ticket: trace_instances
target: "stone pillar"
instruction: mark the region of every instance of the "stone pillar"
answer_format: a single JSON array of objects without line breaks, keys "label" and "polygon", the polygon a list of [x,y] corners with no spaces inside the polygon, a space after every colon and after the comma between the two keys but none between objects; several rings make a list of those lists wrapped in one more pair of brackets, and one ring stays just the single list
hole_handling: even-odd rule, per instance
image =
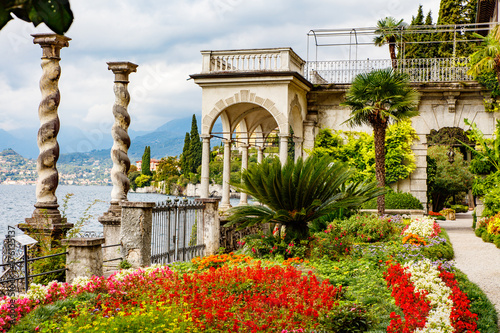
[{"label": "stone pillar", "polygon": [[280,134],[279,137],[280,137],[279,150],[279,158],[282,165],[283,165],[287,162],[288,156],[288,140],[289,136],[288,135]]},{"label": "stone pillar", "polygon": [[66,276],[66,282],[71,284],[75,278],[80,276],[84,277],[99,276],[103,276],[103,264],[102,245],[104,242],[104,238],[74,238],[72,239],[63,239],[62,244],[67,246],[67,250],[66,265],[67,269]]},{"label": "stone pillar", "polygon": [[421,201],[424,207],[424,210],[427,214],[427,146],[427,142],[426,135],[419,135],[420,140],[411,147],[415,155],[416,168],[414,172],[410,175],[410,192],[417,198]]},{"label": "stone pillar", "polygon": [[203,224],[203,242],[205,245],[205,256],[212,255],[217,253],[220,246],[220,221],[218,211],[218,204],[220,199],[214,198],[210,198],[208,199],[196,199],[196,201],[200,201],[205,204]]},{"label": "stone pillar", "polygon": [[297,161],[299,157],[302,157],[303,151],[302,144],[303,146],[303,139],[301,138],[294,138],[295,149],[294,160]]},{"label": "stone pillar", "polygon": [[305,158],[309,156],[310,155],[306,152],[308,151],[312,151],[314,147],[314,143],[316,134],[316,121],[312,120],[305,120],[303,123],[304,133],[303,144],[303,157]]},{"label": "stone pillar", "polygon": [[127,132],[130,122],[130,115],[128,114],[127,107],[130,101],[130,95],[127,89],[129,81],[129,74],[137,70],[138,65],[128,62],[107,62],[109,71],[110,69],[114,75],[114,84],[115,102],[113,108],[113,113],[115,121],[112,127],[112,135],[114,143],[111,149],[111,157],[113,164],[111,175],[113,186],[111,194],[111,204],[109,210],[98,220],[105,225],[107,220],[113,220],[117,217],[121,216],[119,203],[126,200],[130,185],[127,174],[130,168],[130,161],[127,154],[130,144],[130,138]]},{"label": "stone pillar", "polygon": [[36,200],[35,209],[31,218],[26,218],[26,224],[19,224],[19,228],[27,233],[40,235],[47,240],[61,239],[64,233],[73,227],[72,223],[68,225],[66,218],[62,218],[58,208],[56,193],[58,185],[58,172],[56,166],[59,155],[59,149],[57,138],[60,126],[58,114],[58,108],[60,100],[60,94],[58,86],[61,70],[59,65],[61,48],[69,46],[70,38],[55,34],[34,34],[34,43],[40,45],[43,51],[41,65],[43,72],[40,82],[40,87],[42,98],[38,111],[40,122],[40,128],[38,132],[37,141],[40,152],[37,162],[37,168],[38,178],[36,188]]},{"label": "stone pillar", "polygon": [[[242,145],[241,147],[240,145],[242,155],[242,159],[241,170],[242,172],[248,168],[248,151],[249,145]],[[240,196],[240,200],[239,205],[247,205],[248,203],[248,197],[247,193],[241,193]]]},{"label": "stone pillar", "polygon": [[257,163],[262,163],[263,159],[263,152],[264,148],[261,146],[257,146]]},{"label": "stone pillar", "polygon": [[224,150],[223,173],[223,187],[222,200],[220,206],[221,209],[225,210],[231,208],[230,201],[230,183],[231,161],[231,147],[232,141],[225,138],[224,143]]},{"label": "stone pillar", "polygon": [[151,265],[151,247],[152,225],[152,209],[156,204],[153,202],[133,202],[123,201],[120,203],[121,209],[121,224],[120,239],[122,250],[122,256],[131,264],[133,268],[146,267]]},{"label": "stone pillar", "polygon": [[209,173],[210,151],[210,141],[211,135],[202,135],[201,137],[203,142],[202,147],[202,160],[201,175],[201,179],[200,198],[209,198]]}]

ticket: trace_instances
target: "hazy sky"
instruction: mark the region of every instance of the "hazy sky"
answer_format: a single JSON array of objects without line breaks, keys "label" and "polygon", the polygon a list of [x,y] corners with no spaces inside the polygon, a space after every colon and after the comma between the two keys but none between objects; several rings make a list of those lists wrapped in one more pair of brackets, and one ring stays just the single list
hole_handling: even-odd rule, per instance
[{"label": "hazy sky", "polygon": [[[131,130],[152,130],[170,120],[201,113],[201,89],[189,79],[189,74],[199,73],[201,69],[201,50],[216,50],[250,48],[291,47],[305,60],[307,56],[307,34],[310,29],[367,27],[375,26],[378,19],[388,16],[405,19],[408,23],[417,10],[419,3],[412,0],[237,0],[174,0],[166,1],[140,0],[70,0],[75,19],[66,35],[71,38],[70,47],[61,51],[62,74],[59,84],[61,95],[59,111],[61,126],[78,127],[83,131],[96,130],[109,133],[113,119],[111,108],[114,100],[113,87],[113,74],[107,70],[106,61],[130,61],[139,65],[138,72],[130,75],[131,103],[128,110],[132,117]],[[40,96],[38,84],[41,73],[40,62],[41,48],[33,43],[30,34],[49,31],[44,25],[34,29],[33,25],[17,19],[10,22],[0,33],[0,129],[11,131],[25,128],[36,129],[39,124],[37,112]],[[388,58],[388,51],[385,47],[378,49],[359,49],[359,58]],[[332,58],[321,60],[347,59],[348,49],[323,49],[322,56]],[[432,10],[434,21],[438,17],[439,0],[421,0],[425,12]]]}]

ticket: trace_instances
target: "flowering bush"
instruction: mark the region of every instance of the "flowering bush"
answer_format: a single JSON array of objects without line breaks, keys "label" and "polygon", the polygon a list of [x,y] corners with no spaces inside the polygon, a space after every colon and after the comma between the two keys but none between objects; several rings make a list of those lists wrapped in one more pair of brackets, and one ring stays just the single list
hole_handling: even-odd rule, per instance
[{"label": "flowering bush", "polygon": [[410,224],[403,229],[402,235],[414,234],[426,238],[431,238],[438,235],[441,230],[440,226],[432,218],[428,217],[421,218],[415,218],[411,220]]},{"label": "flowering bush", "polygon": [[427,245],[427,242],[421,237],[417,235],[412,233],[408,233],[407,235],[403,237],[402,242],[404,244],[410,244],[418,246],[421,245]]},{"label": "flowering bush", "polygon": [[203,270],[212,267],[216,268],[221,267],[224,265],[236,266],[242,263],[250,264],[255,261],[252,257],[244,255],[235,254],[232,252],[228,254],[220,254],[193,258],[191,261],[195,267],[199,270]]},{"label": "flowering bush", "polygon": [[500,234],[500,213],[497,213],[497,214],[489,218],[487,222],[486,221],[487,225],[486,229],[489,234],[493,234],[496,235]]},{"label": "flowering bush", "polygon": [[342,228],[346,230],[354,239],[357,242],[377,242],[391,239],[391,237],[399,233],[400,227],[402,220],[401,216],[379,216],[375,214],[361,214],[359,215],[355,215],[342,222]]},{"label": "flowering bush", "polygon": [[389,265],[385,276],[389,287],[392,287],[392,294],[397,304],[401,309],[405,317],[404,321],[395,313],[390,314],[392,319],[387,332],[471,332],[475,333],[477,328],[477,315],[471,313],[469,309],[469,299],[461,292],[453,275],[438,267],[433,266],[429,259],[416,262],[410,262],[401,267],[401,264]]}]

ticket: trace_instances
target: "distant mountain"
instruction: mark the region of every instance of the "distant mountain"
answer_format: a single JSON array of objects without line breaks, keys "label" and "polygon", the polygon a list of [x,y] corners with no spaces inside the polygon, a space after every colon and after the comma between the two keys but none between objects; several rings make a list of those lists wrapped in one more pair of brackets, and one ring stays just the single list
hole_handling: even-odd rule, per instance
[{"label": "distant mountain", "polygon": [[0,151],[11,148],[20,154],[25,157],[34,158],[38,156],[39,152],[36,141],[36,132],[35,135],[35,142],[30,142],[26,136],[19,137],[12,134],[4,130],[0,129]]},{"label": "distant mountain", "polygon": [[[111,163],[110,152],[113,143],[110,133],[104,133],[100,130],[83,131],[79,128],[75,127],[62,126],[58,138],[61,154],[57,163],[66,163],[76,165],[90,165],[97,160],[106,164]],[[180,156],[183,148],[185,133],[191,130],[192,116],[184,118],[172,120],[160,126],[151,132],[128,130],[131,141],[131,146],[128,151],[129,157],[132,163],[142,158],[145,146],[151,146],[151,157],[158,159],[168,156]],[[0,151],[8,148],[12,148],[24,157],[35,159],[39,156],[39,151],[36,143],[37,129],[24,129],[8,132],[0,129]],[[213,132],[222,132],[222,126],[218,121],[214,126]],[[211,142],[212,147],[220,144],[220,139],[214,137]],[[198,129],[201,130],[200,117],[198,116]]]}]

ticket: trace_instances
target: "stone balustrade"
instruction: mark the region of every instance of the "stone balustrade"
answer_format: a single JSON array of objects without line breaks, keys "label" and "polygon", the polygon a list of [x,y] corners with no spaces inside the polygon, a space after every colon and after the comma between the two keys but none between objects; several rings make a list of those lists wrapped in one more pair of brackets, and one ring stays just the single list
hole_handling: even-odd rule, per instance
[{"label": "stone balustrade", "polygon": [[270,49],[255,49],[237,50],[215,51],[202,51],[203,60],[202,73],[233,72],[260,72],[264,71],[281,72],[297,72],[303,75],[305,62],[290,48],[272,48]]}]

